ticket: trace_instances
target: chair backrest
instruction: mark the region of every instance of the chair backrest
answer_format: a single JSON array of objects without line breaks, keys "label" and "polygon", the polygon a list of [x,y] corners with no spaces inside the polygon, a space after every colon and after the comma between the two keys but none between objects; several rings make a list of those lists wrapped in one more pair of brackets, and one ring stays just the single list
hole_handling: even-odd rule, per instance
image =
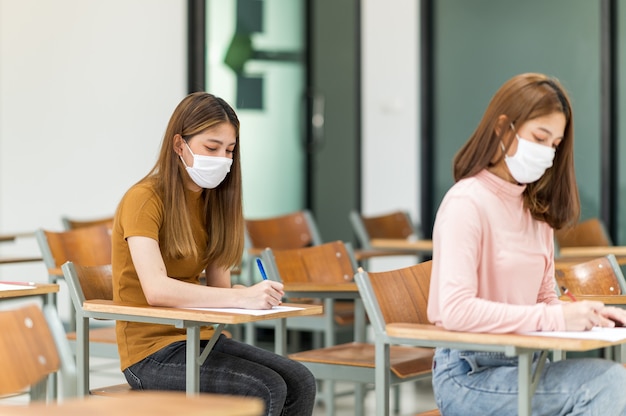
[{"label": "chair backrest", "polygon": [[62,265],[62,270],[70,292],[70,296],[76,310],[80,311],[85,300],[99,299],[108,300],[113,300],[112,275],[112,269],[110,264],[94,266],[86,266],[75,264],[72,262],[67,262]]},{"label": "chair backrest", "polygon": [[405,239],[418,233],[408,213],[404,211],[396,211],[386,214],[371,216],[365,216],[353,210],[350,214],[350,221],[361,247],[366,248],[371,248],[370,240],[379,238],[382,239]]},{"label": "chair backrest", "polygon": [[565,228],[555,232],[555,239],[559,248],[568,247],[612,246],[613,245],[611,240],[602,221],[597,218],[592,218],[581,222],[570,228]]},{"label": "chair backrest", "polygon": [[302,210],[285,215],[260,219],[245,219],[246,233],[246,243],[248,248],[252,248],[263,249],[267,248],[278,249],[292,249],[306,247],[321,244],[322,241],[317,227],[310,212],[306,210]]},{"label": "chair backrest", "polygon": [[427,316],[427,307],[432,261],[427,261],[408,267],[380,272],[367,272],[360,270],[355,276],[360,295],[375,333],[381,336],[385,334],[385,326],[389,323],[410,323],[429,324]]},{"label": "chair backrest", "polygon": [[555,270],[555,277],[558,288],[565,287],[570,292],[575,295],[617,295],[626,293],[626,282],[620,267],[614,255],[612,254],[606,256],[597,258],[578,264],[569,264],[557,266]]},{"label": "chair backrest", "polygon": [[286,250],[273,250],[269,248],[264,250],[261,255],[264,262],[270,278],[287,283],[302,283],[306,282],[317,283],[343,283],[352,281],[356,265],[350,246],[340,241],[335,241],[305,248]]},{"label": "chair backrest", "polygon": [[32,304],[17,309],[0,311],[0,366],[2,374],[0,378],[0,395],[4,395],[18,393],[45,380],[48,375],[60,370],[61,362],[54,338],[42,311],[39,306]]},{"label": "chair backrest", "polygon": [[84,227],[66,231],[61,231],[57,232],[48,230],[40,229],[36,230],[36,238],[40,248],[44,262],[50,274],[60,274],[61,265],[68,261],[87,266],[102,265],[111,264],[111,257],[112,243],[110,229],[104,225],[95,225],[97,226]]},{"label": "chair backrest", "polygon": [[67,230],[71,230],[79,228],[88,227],[96,225],[104,225],[111,229],[112,229],[113,225],[113,217],[108,217],[92,219],[77,219],[64,216],[61,218],[64,228]]}]

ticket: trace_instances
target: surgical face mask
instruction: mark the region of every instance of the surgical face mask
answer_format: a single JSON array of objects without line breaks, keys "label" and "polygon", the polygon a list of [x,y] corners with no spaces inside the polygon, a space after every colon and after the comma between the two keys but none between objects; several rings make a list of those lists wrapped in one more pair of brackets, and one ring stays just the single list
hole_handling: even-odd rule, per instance
[{"label": "surgical face mask", "polygon": [[[525,184],[532,183],[540,179],[547,169],[552,166],[556,150],[552,147],[542,145],[522,138],[516,132],[516,137],[518,144],[516,153],[512,156],[505,155],[505,162],[511,174],[516,181],[521,184]],[[503,151],[506,149],[501,141],[501,146]]]},{"label": "surgical face mask", "polygon": [[233,159],[224,157],[195,155],[186,142],[185,143],[194,159],[192,167],[187,166],[182,156],[179,156],[183,162],[190,177],[197,185],[203,188],[210,189],[216,188],[224,179],[230,170]]}]

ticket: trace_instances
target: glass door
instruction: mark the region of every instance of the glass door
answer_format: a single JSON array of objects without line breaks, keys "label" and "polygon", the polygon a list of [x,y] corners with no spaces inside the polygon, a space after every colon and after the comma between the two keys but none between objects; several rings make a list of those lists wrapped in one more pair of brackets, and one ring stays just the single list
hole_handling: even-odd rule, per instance
[{"label": "glass door", "polygon": [[305,86],[306,82],[304,0],[207,0],[207,91],[223,98],[231,104],[237,112],[241,123],[240,137],[243,175],[244,213],[246,218],[273,216],[302,209],[305,205],[305,159],[304,144],[305,130],[303,124]]}]

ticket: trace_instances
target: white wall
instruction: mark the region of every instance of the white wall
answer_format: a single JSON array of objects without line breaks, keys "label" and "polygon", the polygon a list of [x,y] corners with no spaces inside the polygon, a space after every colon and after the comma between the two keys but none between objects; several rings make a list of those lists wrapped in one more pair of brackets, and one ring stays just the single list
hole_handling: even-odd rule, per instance
[{"label": "white wall", "polygon": [[[419,221],[420,215],[418,202],[420,193],[419,172],[419,64],[419,2],[414,0],[362,0],[362,7],[362,128],[362,175],[363,179],[362,212],[366,215],[377,215],[400,209],[408,211],[414,221]],[[377,259],[370,262],[371,269],[389,268],[414,263],[414,258],[398,260]]]},{"label": "white wall", "polygon": [[[84,219],[111,215],[124,191],[147,172],[154,163],[167,122],[174,108],[186,93],[186,0],[0,0],[0,233],[31,230],[41,227],[60,230],[62,214]],[[46,280],[45,269],[40,265],[2,266],[0,277],[28,275],[29,280]],[[15,245],[2,243],[1,254],[39,254],[33,239]]]},{"label": "white wall", "polygon": [[[186,92],[186,0],[0,0],[0,233],[29,230],[39,227],[61,228],[61,215],[88,218],[111,215],[124,191],[153,165],[169,115]],[[415,219],[419,219],[418,90],[418,2],[411,0],[362,0],[363,75],[363,212],[372,214],[398,208],[407,209]],[[1,266],[0,276],[28,273],[29,280],[46,279],[42,266]],[[1,244],[0,254],[38,254],[34,240],[15,245]]]}]

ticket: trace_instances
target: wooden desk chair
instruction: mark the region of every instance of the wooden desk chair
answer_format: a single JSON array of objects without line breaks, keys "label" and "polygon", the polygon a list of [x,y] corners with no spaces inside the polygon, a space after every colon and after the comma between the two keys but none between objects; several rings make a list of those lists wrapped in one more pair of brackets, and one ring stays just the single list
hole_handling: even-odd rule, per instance
[{"label": "wooden desk chair", "polygon": [[[76,345],[76,361],[78,370],[82,376],[78,381],[85,380],[86,386],[79,386],[79,392],[89,392],[100,395],[111,395],[111,393],[119,393],[130,389],[129,385],[125,383],[92,391],[89,390],[89,358],[92,345],[97,346],[98,342],[94,341],[93,332],[99,333],[102,328],[90,329],[89,319],[85,317],[83,305],[86,300],[102,299],[107,300],[113,300],[112,273],[111,265],[82,266],[69,261],[61,266],[70,292],[70,296],[77,314],[76,327],[78,333],[89,333],[89,342],[84,345]],[[115,349],[115,356],[118,357],[115,327],[105,327],[108,337],[100,342],[106,342],[109,349]]]},{"label": "wooden desk chair", "polygon": [[570,247],[613,246],[613,244],[602,221],[597,218],[592,218],[581,222],[570,228],[564,228],[555,232],[555,239],[559,248]]},{"label": "wooden desk chair", "polygon": [[[61,266],[68,261],[87,266],[106,265],[111,265],[111,237],[109,228],[105,225],[97,225],[59,232],[42,229],[36,230],[36,236],[48,273],[50,282],[55,282],[64,276]],[[119,356],[117,350],[115,331],[113,325],[101,326],[91,329],[89,335],[93,346],[92,351],[93,355],[108,358],[115,358]],[[74,304],[71,309],[68,338],[75,347],[76,334],[74,330],[76,326],[76,317],[77,311]]]},{"label": "wooden desk chair", "polygon": [[54,404],[38,403],[27,406],[5,406],[2,410],[3,416],[107,416],[116,415],[127,416],[131,415],[168,416],[176,415],[193,416],[263,416],[265,407],[264,402],[259,397],[245,396],[238,396],[206,393],[190,396],[180,391],[165,391],[147,390],[145,391],[133,391],[121,396],[117,396],[115,400],[108,400],[104,403],[100,398],[85,398],[69,400]]},{"label": "wooden desk chair", "polygon": [[[375,351],[374,344],[363,342],[351,342],[290,354],[290,358],[301,362],[311,370],[317,379],[329,383],[324,399],[328,416],[334,414],[334,380],[350,381],[356,383],[355,398],[355,414],[363,415],[363,403],[366,384],[374,383]],[[263,258],[269,265],[270,274],[278,276],[286,285],[290,282],[333,283],[344,283],[351,280],[354,272],[355,262],[346,245],[341,242],[333,242],[312,247],[295,250],[267,250],[263,252]],[[430,374],[433,350],[399,347],[393,347],[392,358],[394,371],[398,374],[398,381],[414,380],[424,374]]]},{"label": "wooden desk chair", "polygon": [[311,213],[307,210],[303,210],[284,215],[272,217],[245,220],[247,249],[255,254],[266,248],[281,249],[292,249],[306,247],[323,243],[319,231]]},{"label": "wooden desk chair", "polygon": [[107,217],[91,219],[83,219],[73,218],[66,216],[62,216],[61,220],[65,229],[67,230],[71,230],[79,228],[88,227],[98,225],[105,225],[111,230],[113,226],[113,217]]},{"label": "wooden desk chair", "polygon": [[61,372],[64,397],[74,397],[76,393],[76,370],[72,355],[56,311],[53,307],[44,306],[45,311],[35,304],[30,304],[17,309],[0,311],[0,366],[2,373],[0,380],[0,395],[5,396],[29,392],[32,400],[46,400],[47,376]]},{"label": "wooden desk chair", "polygon": [[560,293],[561,286],[567,288],[569,292],[575,295],[620,295],[626,293],[626,281],[619,265],[614,255],[611,254],[606,256],[601,257],[577,264],[564,264],[555,266],[555,276],[557,289]]},{"label": "wooden desk chair", "polygon": [[[565,264],[556,264],[555,271],[556,291],[562,296],[563,294],[561,288],[565,287],[571,294],[580,296],[587,295],[620,295],[626,293],[626,281],[619,265],[614,255],[609,253],[609,255],[597,258],[576,264],[567,263]],[[608,348],[603,351],[606,358],[611,358],[614,352],[613,348]],[[554,353],[554,359],[561,359],[565,358],[565,352],[558,351]]]},{"label": "wooden desk chair", "polygon": [[407,212],[399,210],[379,215],[366,216],[356,211],[350,211],[349,218],[354,232],[360,247],[355,253],[357,258],[363,267],[367,268],[367,260],[373,257],[386,256],[417,256],[415,252],[410,250],[385,250],[372,247],[370,241],[373,239],[406,239],[418,236],[421,234],[417,226],[415,226]]},{"label": "wooden desk chair", "polygon": [[555,231],[555,260],[559,263],[567,263],[574,264],[583,262],[609,254],[615,254],[618,264],[623,268],[626,264],[626,246],[618,246],[614,245],[608,234],[604,225],[600,219],[596,218],[592,218],[577,224],[573,227],[566,229]]},{"label": "wooden desk chair", "polygon": [[[282,250],[296,249],[319,245],[323,242],[317,225],[310,211],[306,210],[300,210],[283,215],[245,220],[246,257],[245,264],[247,268],[247,285],[255,282],[256,271],[255,259],[260,256],[261,252],[267,248]],[[261,321],[257,323],[246,325],[246,342],[254,345],[256,341],[255,328],[272,328],[268,322]],[[313,332],[313,345],[322,346],[321,333],[316,327],[310,328],[304,323],[300,329],[289,327],[288,328],[298,332]],[[345,312],[337,319],[346,319],[351,323],[352,317],[350,316],[352,308],[351,302],[337,302],[337,309]],[[291,342],[299,349],[297,335],[292,333]]]},{"label": "wooden desk chair", "polygon": [[[428,261],[413,266],[384,272],[370,273],[361,270],[355,275],[355,279],[374,332],[375,340],[374,356],[375,368],[373,368],[376,394],[376,414],[381,416],[389,414],[389,386],[396,383],[417,377],[430,375],[434,350],[429,348],[414,348],[404,353],[408,354],[412,352],[414,359],[404,364],[396,363],[397,349],[408,348],[391,345],[386,330],[386,325],[390,323],[410,323],[429,324],[427,316],[427,308],[432,262]],[[438,414],[436,410],[433,414]]]}]

